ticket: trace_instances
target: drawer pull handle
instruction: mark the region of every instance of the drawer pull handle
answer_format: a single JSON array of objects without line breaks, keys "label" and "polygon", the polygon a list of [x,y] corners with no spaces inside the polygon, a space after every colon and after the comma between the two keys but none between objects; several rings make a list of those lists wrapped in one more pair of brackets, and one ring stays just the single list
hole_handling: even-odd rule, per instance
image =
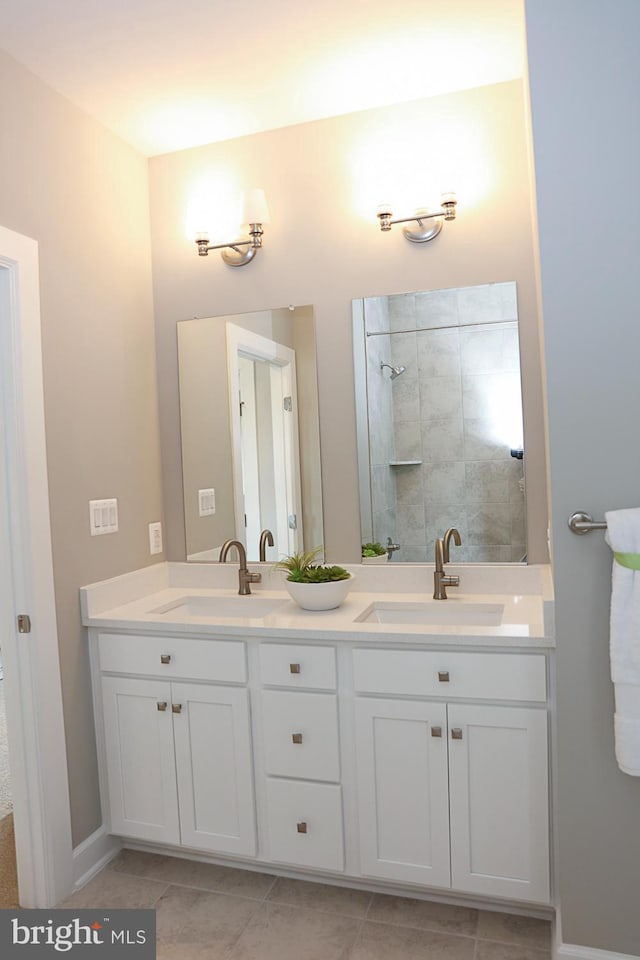
[{"label": "drawer pull handle", "polygon": [[157,710],[162,712],[166,711],[167,707],[167,702],[165,701],[161,701],[157,702]]},{"label": "drawer pull handle", "polygon": [[290,673],[293,674],[300,674],[301,672],[300,664],[298,663],[292,663],[289,665]]},{"label": "drawer pull handle", "polygon": [[438,678],[439,682],[449,682],[450,678],[449,671],[438,671]]},{"label": "drawer pull handle", "polygon": [[169,654],[162,654],[160,658],[162,664],[169,664],[171,661],[171,655]]},{"label": "drawer pull handle", "polygon": [[302,744],[303,742],[303,735],[300,733],[294,733],[296,734],[292,734],[292,742],[295,744]]},{"label": "drawer pull handle", "polygon": [[182,709],[182,704],[178,703],[173,703],[172,706],[172,712],[176,714],[177,714],[181,713]]},{"label": "drawer pull handle", "polygon": [[442,727],[440,726],[433,726],[431,729],[431,736],[435,738],[441,738],[442,736]]},{"label": "drawer pull handle", "polygon": [[307,832],[307,823],[305,822],[298,822],[297,825],[297,832],[301,834],[306,834]]},{"label": "drawer pull handle", "polygon": [[452,739],[459,740],[463,740],[463,732],[462,728],[453,728],[451,732]]}]

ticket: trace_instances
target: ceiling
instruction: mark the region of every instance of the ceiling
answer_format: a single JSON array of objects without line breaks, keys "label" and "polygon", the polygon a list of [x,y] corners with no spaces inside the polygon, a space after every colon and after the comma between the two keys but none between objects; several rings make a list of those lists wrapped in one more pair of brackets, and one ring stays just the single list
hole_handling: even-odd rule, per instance
[{"label": "ceiling", "polygon": [[524,53],[523,0],[235,0],[18,0],[4,1],[0,22],[0,43],[6,52],[143,153],[150,156],[284,126],[522,77]]}]

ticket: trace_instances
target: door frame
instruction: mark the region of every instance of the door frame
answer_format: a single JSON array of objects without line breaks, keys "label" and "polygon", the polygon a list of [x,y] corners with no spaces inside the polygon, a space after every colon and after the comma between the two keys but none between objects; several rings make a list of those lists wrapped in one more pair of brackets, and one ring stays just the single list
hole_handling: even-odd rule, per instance
[{"label": "door frame", "polygon": [[[0,413],[3,423],[9,542],[5,565],[10,575],[0,588],[4,609],[10,611],[3,637],[9,757],[11,771],[19,894],[22,907],[52,907],[73,888],[73,856],[52,557],[45,431],[39,291],[38,242],[0,226]],[[31,621],[31,633],[18,633],[16,615],[27,613]]]}]

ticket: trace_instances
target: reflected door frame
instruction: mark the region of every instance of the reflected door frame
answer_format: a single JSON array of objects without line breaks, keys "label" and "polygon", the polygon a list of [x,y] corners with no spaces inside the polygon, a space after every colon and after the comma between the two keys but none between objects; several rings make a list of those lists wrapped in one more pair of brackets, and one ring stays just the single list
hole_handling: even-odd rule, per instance
[{"label": "reflected door frame", "polygon": [[[278,472],[275,481],[276,489],[284,491],[285,496],[276,512],[276,530],[273,531],[279,553],[283,555],[297,552],[302,546],[302,506],[299,449],[295,350],[227,321],[226,326],[227,360],[229,392],[229,416],[231,427],[232,466],[236,538],[245,544],[249,553],[250,545],[246,543],[245,510],[245,494],[243,474],[241,415],[239,402],[240,384],[238,357],[269,363],[272,370],[271,384],[281,384],[282,399],[290,397],[290,409],[285,409],[284,402],[278,408],[272,404],[272,432],[279,449],[279,455],[274,455],[274,466]],[[290,517],[296,517],[295,525],[291,525]]]}]

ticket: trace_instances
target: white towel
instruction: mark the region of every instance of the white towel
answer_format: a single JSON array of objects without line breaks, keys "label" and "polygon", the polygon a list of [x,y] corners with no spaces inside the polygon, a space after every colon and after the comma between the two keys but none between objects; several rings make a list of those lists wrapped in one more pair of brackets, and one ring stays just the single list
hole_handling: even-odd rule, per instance
[{"label": "white towel", "polygon": [[[640,572],[623,566],[613,559],[610,625],[610,647],[611,677],[614,684],[616,704],[615,725],[616,758],[620,769],[631,775],[640,776]],[[606,540],[615,553],[640,553],[640,508],[606,512],[607,528]]]}]

